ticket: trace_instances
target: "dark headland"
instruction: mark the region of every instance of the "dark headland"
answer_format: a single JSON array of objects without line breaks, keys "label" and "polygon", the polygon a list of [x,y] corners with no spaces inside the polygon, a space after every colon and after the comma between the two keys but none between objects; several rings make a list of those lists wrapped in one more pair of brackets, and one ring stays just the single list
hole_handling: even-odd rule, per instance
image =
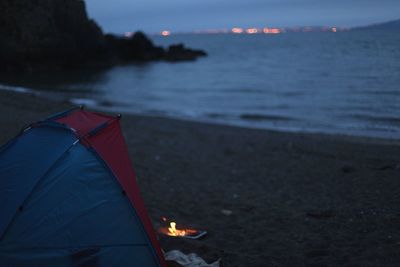
[{"label": "dark headland", "polygon": [[27,71],[82,68],[93,67],[106,67],[121,63],[139,61],[166,60],[171,61],[194,60],[198,57],[207,55],[204,51],[185,48],[182,44],[173,45],[166,49],[162,47],[155,46],[141,31],[130,37],[122,37],[104,33],[94,20],[88,18],[84,1],[78,0],[0,0],[0,71]]},{"label": "dark headland", "polygon": [[385,30],[396,31],[400,31],[400,19],[398,20],[394,20],[380,23],[372,24],[367,26],[357,27],[353,28],[353,30],[382,30],[387,31]]}]

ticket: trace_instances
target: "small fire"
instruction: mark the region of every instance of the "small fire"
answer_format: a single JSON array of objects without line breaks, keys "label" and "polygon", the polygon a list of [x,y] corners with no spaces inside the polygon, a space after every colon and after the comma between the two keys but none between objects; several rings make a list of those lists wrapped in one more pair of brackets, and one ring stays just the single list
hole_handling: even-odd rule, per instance
[{"label": "small fire", "polygon": [[180,230],[176,228],[176,222],[170,222],[170,228],[169,226],[167,235],[172,236],[185,236],[193,234],[195,234],[199,231],[192,229],[188,229]]},{"label": "small fire", "polygon": [[177,229],[177,223],[173,221],[169,221],[165,216],[161,216],[161,222],[162,220],[164,226],[161,226],[158,230],[159,233],[169,236],[174,237],[181,237],[191,239],[198,239],[202,237],[207,234],[207,231],[203,230],[199,230],[187,228],[183,229]]}]

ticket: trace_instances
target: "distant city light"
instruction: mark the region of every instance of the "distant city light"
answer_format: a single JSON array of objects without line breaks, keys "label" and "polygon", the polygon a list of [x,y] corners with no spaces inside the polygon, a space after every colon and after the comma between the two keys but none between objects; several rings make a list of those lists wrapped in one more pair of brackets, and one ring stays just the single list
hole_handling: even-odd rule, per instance
[{"label": "distant city light", "polygon": [[305,27],[301,30],[304,32],[312,32],[313,30],[313,28],[308,26]]},{"label": "distant city light", "polygon": [[278,34],[282,32],[279,28],[264,28],[263,31],[265,34]]},{"label": "distant city light", "polygon": [[[255,27],[247,28],[235,27],[228,29],[224,28],[216,29],[207,29],[199,30],[184,32],[174,32],[174,34],[235,34],[276,34],[296,32],[308,33],[311,32],[331,32],[335,33],[349,30],[348,28],[327,26],[305,26],[303,27],[284,27],[280,28],[274,27],[263,27],[259,28]],[[172,34],[170,30],[163,30],[155,34],[166,37]],[[125,32],[124,36],[130,38],[134,33],[132,32]]]},{"label": "distant city light", "polygon": [[231,31],[233,33],[240,34],[244,32],[245,31],[241,28],[232,28]]},{"label": "distant city light", "polygon": [[134,33],[132,32],[126,32],[125,31],[124,36],[128,38],[133,36]]},{"label": "distant city light", "polygon": [[258,33],[258,29],[256,28],[248,28],[247,30],[246,28],[246,33],[250,34],[254,34]]}]

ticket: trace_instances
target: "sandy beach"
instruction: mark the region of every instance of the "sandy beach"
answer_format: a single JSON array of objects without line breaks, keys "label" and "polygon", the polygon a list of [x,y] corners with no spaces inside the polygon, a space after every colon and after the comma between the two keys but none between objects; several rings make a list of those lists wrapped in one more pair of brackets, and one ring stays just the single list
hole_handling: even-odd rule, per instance
[{"label": "sandy beach", "polygon": [[[276,132],[181,121],[172,119],[127,115],[123,115],[122,125],[144,200],[155,227],[160,227],[162,215],[182,225],[208,230],[208,235],[200,240],[184,240],[160,236],[163,249],[167,251],[174,249],[197,253],[210,262],[220,258],[223,266],[400,266],[400,232],[398,228],[400,221],[400,141],[338,136]],[[32,95],[1,91],[0,96],[0,144],[16,135],[23,126],[72,106],[66,101],[55,101]]]}]

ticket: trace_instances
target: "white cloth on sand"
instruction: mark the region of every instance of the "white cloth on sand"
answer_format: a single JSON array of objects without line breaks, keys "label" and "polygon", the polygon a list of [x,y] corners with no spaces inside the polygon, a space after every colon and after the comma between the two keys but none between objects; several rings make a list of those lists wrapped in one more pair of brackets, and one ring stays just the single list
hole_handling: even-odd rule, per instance
[{"label": "white cloth on sand", "polygon": [[213,263],[209,264],[206,262],[200,257],[194,253],[187,254],[187,255],[178,250],[173,250],[166,253],[165,254],[165,259],[170,261],[174,261],[186,267],[220,267],[219,260]]}]

